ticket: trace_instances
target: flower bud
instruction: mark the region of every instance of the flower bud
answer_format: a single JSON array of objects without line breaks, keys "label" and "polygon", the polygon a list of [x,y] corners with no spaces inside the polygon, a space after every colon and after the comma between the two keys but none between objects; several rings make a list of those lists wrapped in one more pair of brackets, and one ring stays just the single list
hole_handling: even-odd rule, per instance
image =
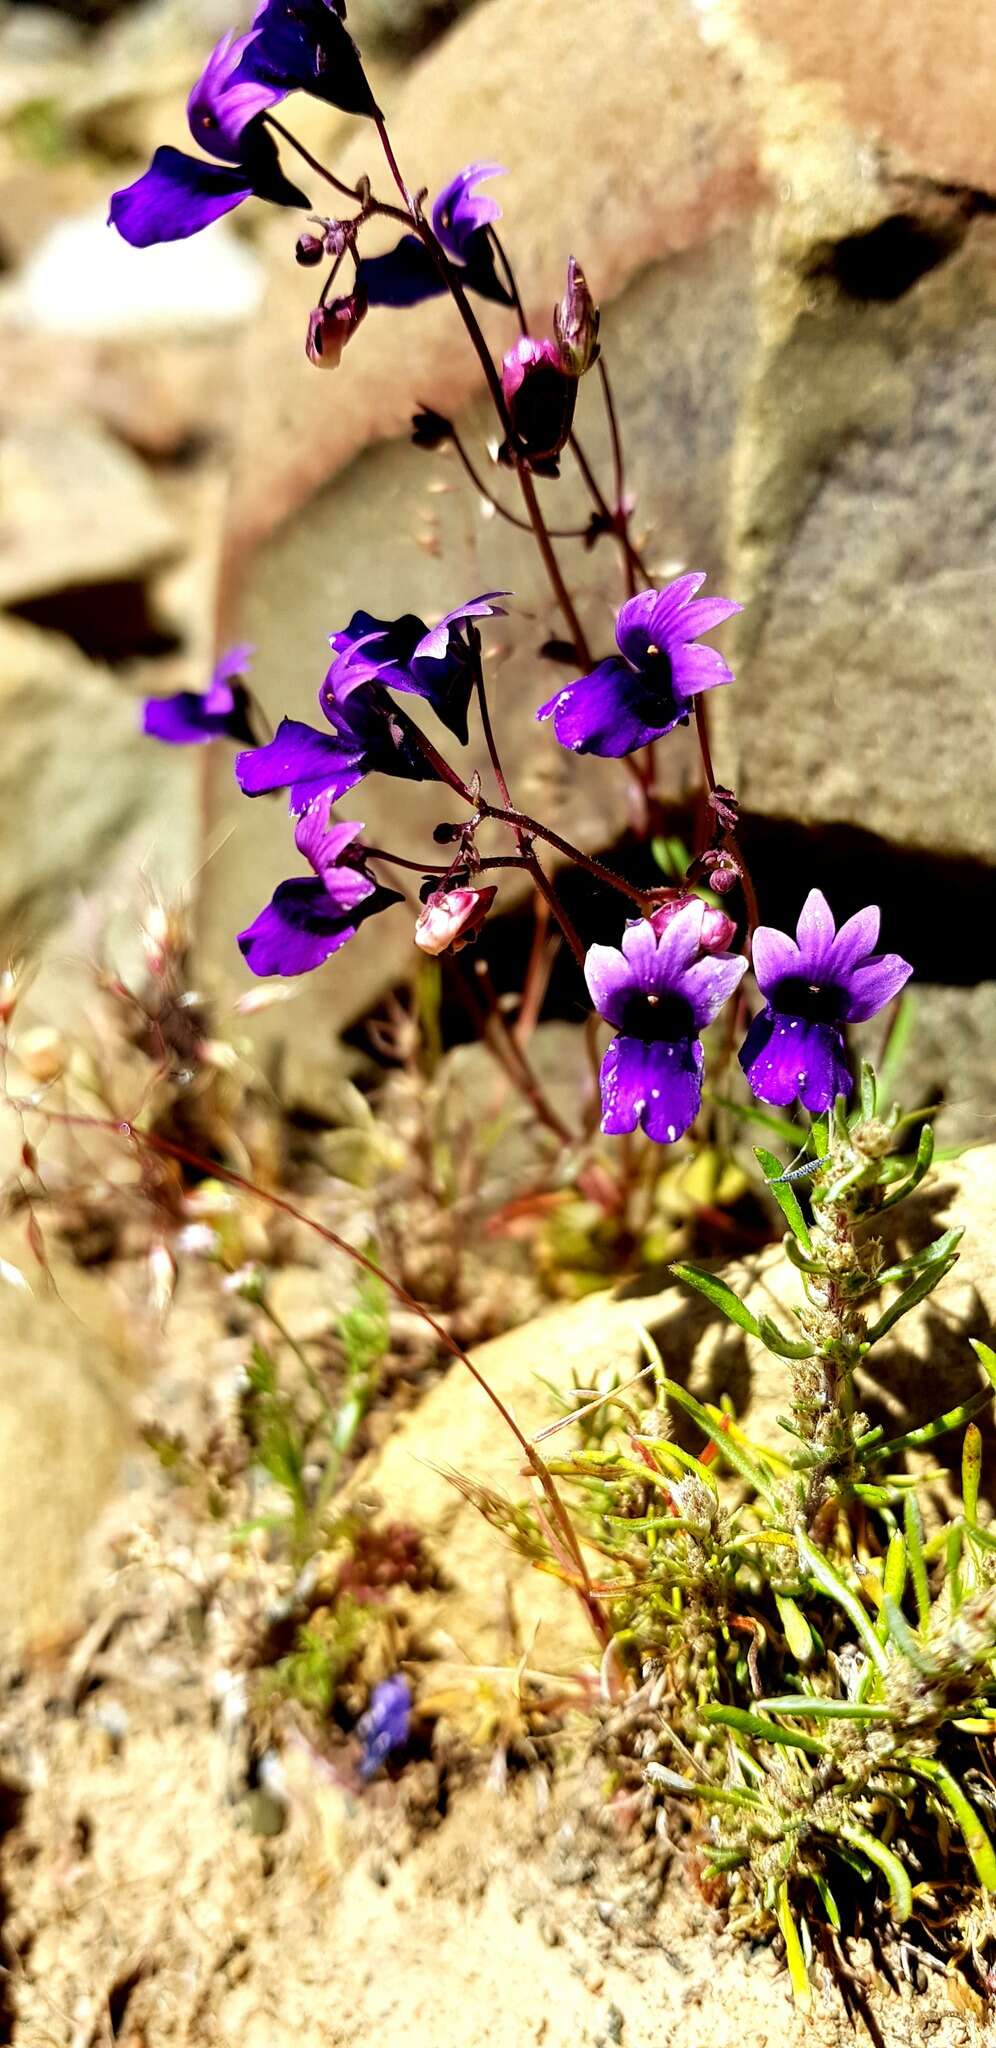
[{"label": "flower bud", "polygon": [[524,335],[503,358],[502,387],[518,452],[527,458],[529,466],[547,474],[557,474],[557,458],[569,436],[573,422],[577,390],[577,377],[566,370],[557,345],[548,339],[537,340]]},{"label": "flower bud", "polygon": [[[702,953],[716,954],[727,951],[735,935],[736,923],[718,907],[705,904],[700,943]],[[659,937],[676,915],[696,899],[688,894],[672,898],[658,905],[651,914],[649,922]]]},{"label": "flower bud", "polygon": [[305,232],[299,236],[295,249],[295,261],[303,267],[314,267],[322,261],[325,254],[324,239],[313,234]]},{"label": "flower bud", "polygon": [[466,887],[437,892],[429,899],[420,915],[415,928],[415,944],[434,958],[449,950],[458,951],[476,935],[483,923],[497,893],[494,885],[482,888]]},{"label": "flower bud", "polygon": [[315,308],[310,316],[306,344],[306,355],[317,368],[330,369],[338,367],[345,346],[366,314],[367,302],[365,293],[358,289],[352,294]]},{"label": "flower bud", "polygon": [[563,298],[554,312],[554,329],[563,366],[571,375],[579,378],[592,367],[599,354],[598,334],[600,317],[591,295],[583,272],[573,256],[568,261],[567,280]]}]

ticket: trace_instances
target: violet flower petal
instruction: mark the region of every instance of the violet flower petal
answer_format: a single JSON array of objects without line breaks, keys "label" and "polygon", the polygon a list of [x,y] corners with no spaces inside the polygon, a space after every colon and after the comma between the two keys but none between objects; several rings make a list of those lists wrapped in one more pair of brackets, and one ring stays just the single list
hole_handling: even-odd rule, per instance
[{"label": "violet flower petal", "polygon": [[618,758],[663,736],[687,715],[679,705],[669,705],[659,696],[655,699],[642,676],[621,658],[614,656],[606,658],[588,675],[564,687],[535,713],[538,721],[552,717],[558,742],[575,753],[593,753],[605,758]]},{"label": "violet flower petal", "polygon": [[849,1095],[854,1084],[846,1062],[842,1034],[837,1026],[781,1015],[767,1007],[751,1023],[738,1058],[754,1095],[773,1106],[786,1107],[798,1098],[812,1114],[821,1114],[830,1108],[838,1095]]},{"label": "violet flower petal", "polygon": [[236,778],[244,794],[252,796],[290,788],[292,810],[299,811],[325,793],[334,801],[355,785],[365,773],[363,750],[346,748],[302,722],[284,718],[269,744],[239,755],[235,764]]},{"label": "violet flower petal", "polygon": [[907,982],[913,972],[912,965],[894,953],[872,957],[848,973],[846,983],[849,998],[846,1013],[849,1022],[865,1022],[888,1004]]},{"label": "violet flower petal", "polygon": [[622,1035],[611,1043],[601,1065],[602,1131],[609,1136],[629,1133],[639,1124],[656,1143],[673,1143],[684,1134],[696,1116],[701,1098],[703,1057],[701,1045],[693,1038],[652,1043]]},{"label": "violet flower petal", "polygon": [[285,91],[302,90],[346,112],[374,118],[380,113],[365,75],[360,54],[342,18],[346,10],[330,0],[262,0],[253,18],[251,42],[239,65],[239,78],[273,84]]},{"label": "violet flower petal", "polygon": [[228,168],[195,159],[167,145],[156,150],[149,168],[135,183],[114,193],[110,202],[109,221],[132,247],[141,248],[192,236],[235,208],[253,193],[253,182],[244,168]]}]

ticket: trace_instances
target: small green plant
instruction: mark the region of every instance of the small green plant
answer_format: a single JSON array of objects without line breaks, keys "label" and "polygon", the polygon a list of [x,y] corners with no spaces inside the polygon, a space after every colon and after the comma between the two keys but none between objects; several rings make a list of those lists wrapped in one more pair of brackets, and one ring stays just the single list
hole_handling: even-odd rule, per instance
[{"label": "small green plant", "polygon": [[[759,1166],[788,1226],[784,1245],[801,1281],[793,1328],[753,1311],[721,1278],[687,1264],[673,1271],[790,1369],[792,1393],[779,1445],[754,1442],[726,1404],[702,1403],[669,1374],[650,1336],[644,1332],[652,1406],[639,1385],[613,1388],[577,1409],[581,1448],[547,1461],[550,1474],[574,1496],[577,1537],[602,1560],[591,1588],[609,1612],[615,1656],[661,1703],[655,1755],[645,1771],[664,1799],[701,1816],[701,1883],[727,1905],[733,1929],[752,1938],[779,1933],[797,2000],[810,2003],[812,1963],[843,1930],[919,1919],[931,1929],[936,1954],[962,1955],[987,1921],[986,1896],[996,1892],[996,1854],[988,1830],[996,1795],[989,1759],[996,1732],[996,1537],[979,1519],[983,1441],[975,1419],[996,1396],[996,1351],[974,1342],[984,1384],[939,1417],[890,1437],[860,1411],[856,1369],[951,1271],[961,1233],[954,1229],[906,1256],[886,1247],[881,1224],[923,1181],[934,1151],[929,1121],[879,1112],[875,1079],[865,1067],[858,1105],[848,1114],[843,1101],[797,1136],[810,1156],[802,1174],[759,1148]],[[904,1452],[920,1450],[964,1428],[960,1499],[941,1526],[925,1512],[928,1484],[943,1475],[904,1470]],[[481,1507],[541,1566],[572,1576],[538,1513],[516,1515],[481,1488]],[[798,1189],[811,1179],[808,1216]],[[679,1421],[691,1449],[674,1439]]]}]

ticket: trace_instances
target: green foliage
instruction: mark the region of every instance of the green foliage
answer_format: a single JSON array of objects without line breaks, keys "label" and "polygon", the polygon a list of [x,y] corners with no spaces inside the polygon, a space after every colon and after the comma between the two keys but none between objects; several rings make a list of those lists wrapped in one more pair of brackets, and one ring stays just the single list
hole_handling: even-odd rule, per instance
[{"label": "green foliage", "polygon": [[294,1649],[279,1660],[264,1677],[262,1693],[280,1692],[323,1718],[329,1714],[339,1685],[356,1658],[369,1624],[369,1617],[354,1599],[345,1594],[337,1600],[333,1609],[323,1609],[298,1628]]},{"label": "green foliage", "polygon": [[[996,1737],[996,1536],[980,1522],[983,1441],[974,1420],[996,1397],[996,1352],[975,1343],[985,1385],[945,1412],[889,1438],[860,1411],[854,1376],[873,1345],[877,1377],[887,1373],[891,1332],[946,1277],[957,1258],[961,1231],[949,1229],[925,1248],[886,1252],[878,1222],[919,1186],[932,1158],[932,1133],[923,1115],[879,1114],[876,1077],[866,1068],[855,1108],[841,1102],[802,1139],[815,1164],[811,1181],[787,1180],[776,1156],[758,1147],[760,1170],[788,1226],[786,1250],[799,1275],[798,1341],[714,1275],[683,1263],[672,1270],[751,1340],[789,1361],[793,1397],[780,1444],[752,1441],[726,1405],[699,1401],[668,1375],[649,1337],[644,1340],[654,1379],[627,1390],[614,1386],[578,1419],[582,1440],[548,1465],[573,1504],[579,1537],[602,1561],[597,1581],[619,1643],[646,1679],[665,1677],[667,1701],[648,1775],[662,1795],[702,1809],[709,1885],[724,1889],[733,1928],[751,1936],[779,1932],[796,1998],[805,2006],[821,1929],[846,1930],[877,1897],[866,1927],[927,1914],[943,1884],[952,1955],[963,1952],[958,1931],[981,1893],[996,1893],[996,1855],[976,1788],[979,1761]],[[960,1504],[942,1526],[924,1524],[927,1480],[904,1470],[903,1456],[963,1429]],[[504,1526],[551,1570],[559,1564],[540,1522],[514,1529],[505,1503]]]}]

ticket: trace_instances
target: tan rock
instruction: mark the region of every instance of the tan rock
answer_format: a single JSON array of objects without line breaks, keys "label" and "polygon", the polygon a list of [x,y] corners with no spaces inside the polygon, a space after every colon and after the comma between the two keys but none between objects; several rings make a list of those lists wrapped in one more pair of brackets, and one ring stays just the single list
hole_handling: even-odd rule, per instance
[{"label": "tan rock", "polygon": [[[522,1623],[539,1629],[535,1660],[558,1669],[596,1654],[577,1597],[518,1557],[444,1475],[449,1470],[520,1500],[527,1495],[521,1453],[492,1403],[457,1362],[412,1415],[403,1418],[383,1450],[362,1469],[358,1484],[383,1502],[386,1513],[418,1522],[455,1583],[445,1600],[445,1626],[468,1659],[492,1660],[498,1653],[504,1609],[503,1583],[510,1585]],[[574,1387],[601,1389],[638,1371],[643,1361],[639,1331],[641,1323],[658,1343],[668,1372],[706,1402],[730,1396],[738,1417],[759,1441],[786,1442],[776,1423],[790,1399],[789,1367],[674,1281],[662,1289],[651,1279],[583,1299],[498,1338],[474,1353],[475,1364],[530,1438],[557,1417],[555,1391],[568,1397]],[[911,1243],[958,1223],[967,1226],[962,1259],[940,1291],[902,1322],[896,1338],[871,1354],[875,1369],[863,1377],[861,1395],[897,1430],[928,1419],[983,1384],[967,1338],[990,1335],[996,1320],[996,1147],[989,1146],[942,1170],[905,1214]],[[799,1299],[799,1278],[778,1247],[724,1274],[757,1314],[769,1313],[791,1330],[790,1304]],[[702,1439],[675,1417],[675,1437],[698,1450]],[[995,1483],[990,1427],[990,1493]]]},{"label": "tan rock", "polygon": [[0,448],[0,604],[14,604],[69,587],[143,579],[177,550],[177,531],[159,501],[154,484],[140,463],[95,423],[82,417],[57,419],[22,421],[5,434]]}]

